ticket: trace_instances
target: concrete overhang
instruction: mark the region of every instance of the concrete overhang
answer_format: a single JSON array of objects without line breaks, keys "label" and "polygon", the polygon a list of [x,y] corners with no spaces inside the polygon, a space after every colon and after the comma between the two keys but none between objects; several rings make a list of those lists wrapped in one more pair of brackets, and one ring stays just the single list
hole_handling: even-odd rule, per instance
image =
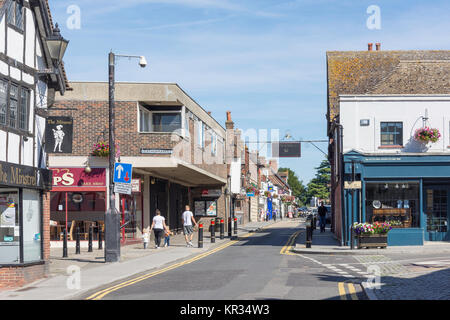
[{"label": "concrete overhang", "polygon": [[121,157],[121,161],[125,163],[129,163],[133,164],[133,172],[141,174],[147,174],[159,178],[169,180],[182,185],[190,187],[207,186],[213,186],[224,185],[227,183],[227,179],[216,175],[196,166],[177,159],[165,157]]}]

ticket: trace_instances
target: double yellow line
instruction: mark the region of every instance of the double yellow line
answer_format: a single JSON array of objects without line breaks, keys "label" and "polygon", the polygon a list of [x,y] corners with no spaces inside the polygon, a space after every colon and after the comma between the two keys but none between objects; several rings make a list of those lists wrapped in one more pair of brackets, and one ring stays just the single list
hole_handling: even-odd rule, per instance
[{"label": "double yellow line", "polygon": [[338,282],[338,287],[339,293],[341,300],[347,300],[347,294],[345,288],[345,284],[347,284],[348,290],[352,300],[358,300],[358,297],[357,297],[355,288],[353,284],[353,283]]},{"label": "double yellow line", "polygon": [[291,235],[286,245],[281,249],[280,254],[285,255],[294,255],[296,254],[292,253],[292,248],[294,244],[296,239],[300,233],[301,232],[300,230]]},{"label": "double yellow line", "polygon": [[[99,300],[103,298],[107,295],[113,292],[123,288],[145,280],[151,278],[155,276],[191,263],[206,257],[217,252],[222,250],[240,241],[238,240],[233,240],[212,250],[198,255],[190,259],[172,265],[162,269],[132,279],[102,290],[97,292],[86,298],[86,300]],[[243,238],[250,237],[251,233],[244,235],[238,237]]]}]

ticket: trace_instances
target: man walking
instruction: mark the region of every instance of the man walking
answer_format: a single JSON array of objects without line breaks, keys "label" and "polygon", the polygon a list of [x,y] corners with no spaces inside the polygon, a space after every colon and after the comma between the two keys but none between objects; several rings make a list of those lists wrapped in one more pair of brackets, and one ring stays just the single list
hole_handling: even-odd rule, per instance
[{"label": "man walking", "polygon": [[324,206],[324,202],[322,200],[320,207],[318,208],[318,212],[320,224],[320,232],[325,232],[326,222],[326,218],[327,210]]},{"label": "man walking", "polygon": [[183,232],[185,236],[186,244],[187,247],[193,247],[193,246],[192,242],[194,229],[193,228],[193,222],[197,227],[197,223],[194,218],[193,214],[190,210],[190,206],[186,204],[185,209],[185,213],[184,211],[182,215],[183,225]]}]

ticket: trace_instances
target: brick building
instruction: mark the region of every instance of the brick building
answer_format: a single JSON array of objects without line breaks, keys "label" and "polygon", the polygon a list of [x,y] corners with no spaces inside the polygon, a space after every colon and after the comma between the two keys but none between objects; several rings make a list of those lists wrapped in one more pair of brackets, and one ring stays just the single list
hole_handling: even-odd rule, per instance
[{"label": "brick building", "polygon": [[[201,219],[207,229],[212,218],[226,218],[224,188],[227,182],[227,167],[225,163],[226,135],[223,127],[176,84],[140,83],[116,83],[115,108],[116,156],[120,162],[133,164],[133,178],[136,188],[131,195],[116,196],[116,206],[122,214],[123,222],[130,221],[122,232],[122,241],[140,240],[143,229],[150,227],[156,209],[160,210],[170,228],[179,232],[182,228],[181,216],[185,205],[189,204],[197,219]],[[94,145],[107,144],[109,127],[108,114],[108,83],[71,82],[72,91],[64,96],[58,96],[55,103],[57,109],[52,112],[51,116],[65,116],[73,119],[73,145],[71,154],[52,154],[48,163],[56,176],[68,173],[75,177],[71,183],[64,184],[64,179],[54,179],[51,206],[51,220],[55,225],[54,240],[58,239],[58,225],[66,223],[64,215],[68,215],[67,224],[79,226],[82,233],[86,234],[88,225],[102,226],[104,214],[108,207],[109,166],[108,157],[93,156]],[[101,176],[97,181],[93,178],[95,174]],[[86,185],[83,181],[95,181]],[[69,201],[65,207],[66,194]]]},{"label": "brick building", "polygon": [[0,4],[0,216],[0,287],[17,287],[46,276],[48,272],[49,251],[48,240],[49,211],[47,191],[51,188],[51,172],[46,169],[46,154],[44,150],[44,134],[46,126],[45,119],[56,91],[63,94],[68,88],[61,58],[55,59],[49,37],[59,35],[59,31],[53,24],[47,1],[39,0],[20,1],[2,0]]}]

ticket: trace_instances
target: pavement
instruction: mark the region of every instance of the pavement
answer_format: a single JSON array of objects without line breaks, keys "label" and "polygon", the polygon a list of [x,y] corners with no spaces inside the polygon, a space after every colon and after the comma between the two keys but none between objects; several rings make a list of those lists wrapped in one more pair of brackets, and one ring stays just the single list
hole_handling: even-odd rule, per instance
[{"label": "pavement", "polygon": [[450,300],[450,242],[425,242],[423,246],[389,246],[384,249],[352,249],[347,246],[342,246],[329,229],[322,234],[318,228],[314,230],[311,248],[306,248],[306,233],[305,228],[297,239],[296,244],[292,251],[305,257],[331,257],[335,260],[340,256],[355,260],[355,262],[341,265],[349,266],[365,269],[373,268],[373,274],[369,274],[360,284],[369,300]]},{"label": "pavement", "polygon": [[[193,243],[195,247],[187,247],[182,233],[171,236],[170,247],[154,248],[153,235],[146,250],[142,243],[121,246],[121,261],[114,263],[104,263],[104,249],[98,249],[98,242],[93,242],[93,252],[89,253],[87,249],[82,247],[80,254],[75,254],[75,248],[68,247],[68,258],[62,258],[62,248],[51,247],[49,266],[49,276],[20,288],[0,290],[0,300],[62,300],[75,299],[95,289],[117,281],[123,280],[135,275],[196,256],[214,249],[230,241],[226,232],[224,240],[220,240],[218,231],[216,234],[216,242],[211,244],[210,233],[204,229],[204,237],[203,248],[198,248],[198,232],[194,233]],[[238,236],[257,231],[272,225],[274,221],[253,222],[238,226]]]}]

